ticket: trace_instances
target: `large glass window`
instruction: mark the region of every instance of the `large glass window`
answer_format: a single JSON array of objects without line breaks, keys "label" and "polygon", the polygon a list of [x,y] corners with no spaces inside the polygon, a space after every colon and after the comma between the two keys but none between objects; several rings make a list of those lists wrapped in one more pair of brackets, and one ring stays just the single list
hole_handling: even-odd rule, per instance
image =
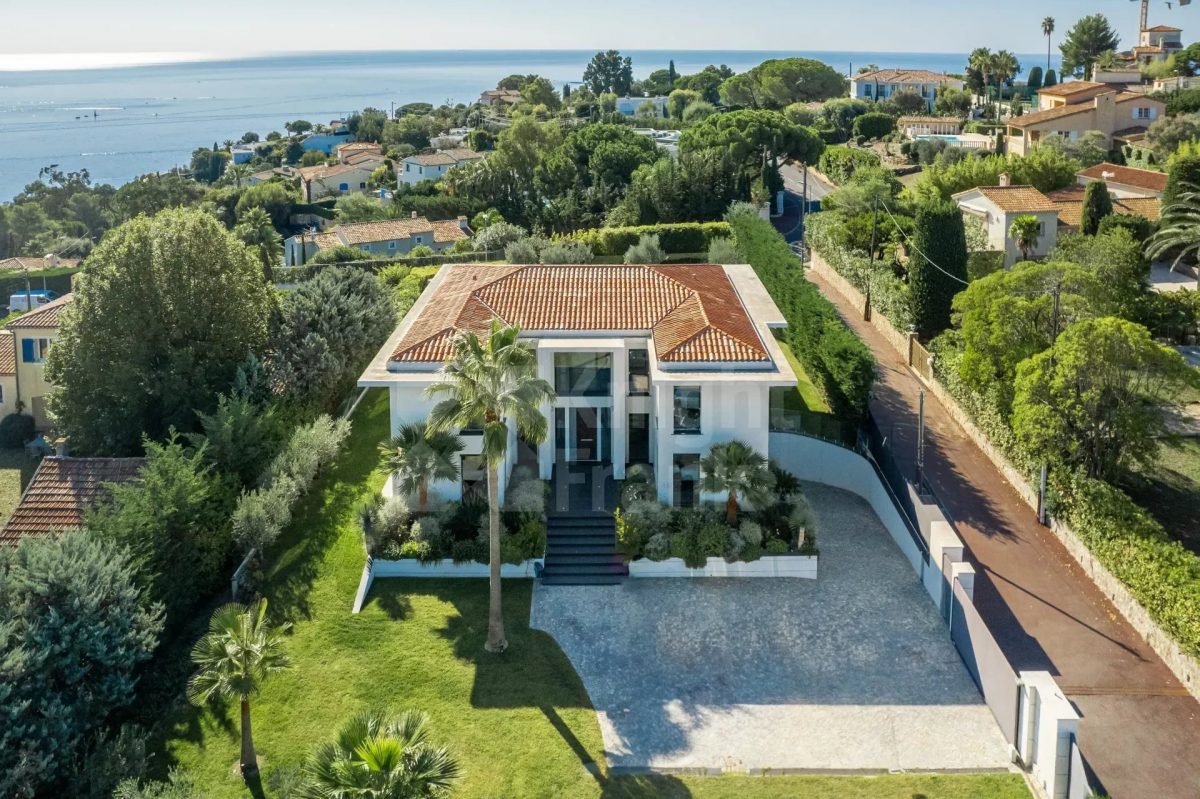
[{"label": "large glass window", "polygon": [[487,500],[487,468],[486,459],[481,455],[462,455],[460,469],[463,500],[476,499]]},{"label": "large glass window", "polygon": [[650,394],[649,360],[647,349],[630,349],[628,353],[629,394],[642,396]]},{"label": "large glass window", "polygon": [[611,396],[611,365],[612,357],[610,353],[562,352],[554,354],[555,390],[559,396]]},{"label": "large glass window", "polygon": [[679,454],[674,456],[673,463],[673,504],[677,507],[694,507],[697,501],[698,487],[700,479],[700,456],[696,454]]},{"label": "large glass window", "polygon": [[699,434],[701,430],[701,388],[697,386],[675,386],[674,391],[674,433],[679,434]]}]

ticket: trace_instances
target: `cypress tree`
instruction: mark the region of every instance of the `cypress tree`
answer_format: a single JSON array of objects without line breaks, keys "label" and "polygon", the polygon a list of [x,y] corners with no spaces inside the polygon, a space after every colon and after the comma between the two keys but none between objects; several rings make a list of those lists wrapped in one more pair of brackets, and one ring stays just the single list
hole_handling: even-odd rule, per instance
[{"label": "cypress tree", "polygon": [[678,76],[673,59],[669,61],[669,66],[668,71],[671,87],[674,88],[674,84],[677,82]]},{"label": "cypress tree", "polygon": [[1102,180],[1089,182],[1085,189],[1081,212],[1081,231],[1087,235],[1095,235],[1098,230],[1102,220],[1113,213],[1113,207],[1106,183]]},{"label": "cypress tree", "polygon": [[914,244],[908,265],[910,291],[914,322],[918,336],[924,341],[928,341],[950,326],[951,302],[954,296],[967,286],[967,248],[961,211],[952,201],[935,201],[918,206],[915,223]]},{"label": "cypress tree", "polygon": [[1056,70],[1050,69],[1046,71],[1042,86],[1044,88],[1048,88],[1057,84],[1057,79],[1055,71]]},{"label": "cypress tree", "polygon": [[1042,87],[1043,77],[1043,69],[1039,66],[1034,66],[1029,71],[1027,79],[1027,85],[1028,89],[1035,92]]},{"label": "cypress tree", "polygon": [[1200,189],[1200,155],[1184,155],[1180,154],[1173,157],[1168,168],[1168,180],[1163,194],[1162,203],[1164,208],[1177,200],[1180,195],[1189,191],[1188,183],[1193,188],[1189,190]]}]

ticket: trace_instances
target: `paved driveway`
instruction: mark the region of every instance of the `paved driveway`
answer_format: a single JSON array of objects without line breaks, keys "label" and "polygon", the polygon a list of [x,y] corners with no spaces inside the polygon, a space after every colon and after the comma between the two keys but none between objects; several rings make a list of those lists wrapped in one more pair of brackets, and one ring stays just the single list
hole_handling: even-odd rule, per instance
[{"label": "paved driveway", "polygon": [[1007,745],[948,638],[947,632],[911,569],[867,504],[855,496],[823,485],[805,485],[820,522],[818,541],[821,552],[818,579],[632,579],[619,586],[536,586],[531,623],[554,636],[578,670],[598,712],[609,762],[616,768],[735,770],[781,769],[842,771],[1003,769],[1008,766]]}]

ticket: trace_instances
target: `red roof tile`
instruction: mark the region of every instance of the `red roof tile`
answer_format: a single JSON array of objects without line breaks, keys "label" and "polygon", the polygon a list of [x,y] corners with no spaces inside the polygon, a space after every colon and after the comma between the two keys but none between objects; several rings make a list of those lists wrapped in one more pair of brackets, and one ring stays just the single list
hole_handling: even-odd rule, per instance
[{"label": "red roof tile", "polygon": [[19,328],[55,328],[59,326],[61,313],[74,298],[74,293],[69,293],[61,297],[26,313],[7,323],[6,327],[10,329]]},{"label": "red roof tile", "polygon": [[0,533],[0,544],[16,544],[23,536],[48,535],[62,530],[79,528],[87,511],[110,497],[108,484],[126,482],[136,478],[145,461],[141,458],[75,458],[45,457],[39,465],[18,505]]}]

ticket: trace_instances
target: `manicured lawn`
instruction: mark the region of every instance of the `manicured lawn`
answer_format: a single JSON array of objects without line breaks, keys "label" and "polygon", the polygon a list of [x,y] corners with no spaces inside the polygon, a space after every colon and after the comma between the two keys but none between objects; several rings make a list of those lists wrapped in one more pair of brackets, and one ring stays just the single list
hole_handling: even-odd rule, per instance
[{"label": "manicured lawn", "polygon": [[1200,439],[1177,438],[1164,441],[1157,460],[1153,467],[1133,475],[1125,475],[1120,484],[1136,502],[1152,514],[1169,533],[1194,552],[1200,553],[1200,492]]},{"label": "manicured lawn", "polygon": [[[360,616],[349,613],[364,561],[354,508],[383,485],[376,446],[388,431],[387,393],[377,390],[364,400],[356,415],[349,450],[306,499],[267,579],[271,609],[296,623],[288,648],[295,668],[272,678],[253,705],[256,740],[265,775],[273,768],[297,764],[357,709],[372,705],[426,710],[432,717],[435,740],[451,747],[464,769],[455,797],[708,797],[712,799],[795,797],[1010,799],[1029,796],[1019,775],[835,777],[608,777],[603,762],[600,728],[581,681],[553,639],[527,627],[532,584],[526,580],[505,582],[509,652],[502,656],[485,656],[486,582],[477,580],[382,580],[376,583]],[[192,708],[177,702],[165,750],[197,783],[205,797],[244,797],[251,793],[231,769],[239,751],[235,707],[218,712]]]},{"label": "manicured lawn", "polygon": [[795,392],[788,390],[783,393],[784,405],[788,410],[799,408],[802,404],[808,411],[827,413],[831,410],[822,393],[811,380],[803,367],[787,343],[780,340],[779,344],[797,378],[797,384]]},{"label": "manicured lawn", "polygon": [[18,504],[22,493],[36,469],[39,460],[29,458],[23,449],[0,449],[0,524],[6,521]]}]

